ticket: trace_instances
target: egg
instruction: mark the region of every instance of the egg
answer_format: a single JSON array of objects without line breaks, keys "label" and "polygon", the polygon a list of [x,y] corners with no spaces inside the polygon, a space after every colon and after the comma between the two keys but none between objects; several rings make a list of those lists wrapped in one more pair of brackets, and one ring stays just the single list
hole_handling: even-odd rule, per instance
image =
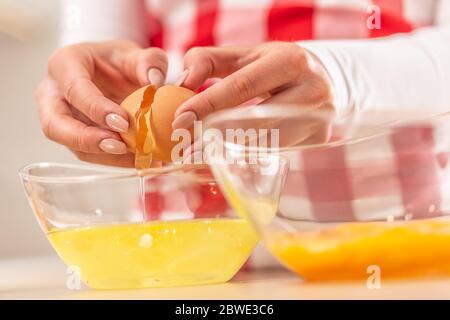
[{"label": "egg", "polygon": [[[152,158],[159,161],[171,162],[172,159],[171,154],[173,147],[180,141],[172,141],[171,137],[173,131],[172,124],[176,110],[180,105],[191,97],[196,94],[192,91],[185,88],[171,85],[167,85],[159,88],[150,85],[140,88],[123,100],[121,107],[125,109],[129,116],[129,131],[121,134],[122,139],[127,145],[130,151],[136,152],[136,142],[138,134],[138,130],[141,130],[142,124],[138,126],[137,121],[137,117],[139,110],[151,110],[145,114],[146,127],[149,131],[144,131],[148,136],[148,140],[152,142]],[[193,138],[193,133],[191,128],[191,138]]]},{"label": "egg", "polygon": [[[129,120],[129,127],[127,132],[120,134],[122,139],[127,145],[131,152],[135,152],[136,146],[137,125],[137,121],[136,116],[142,104],[150,106],[153,102],[156,89],[154,86],[148,85],[150,86],[145,86],[135,91],[125,98],[120,105],[124,109],[127,111]],[[148,99],[144,99],[145,96]]]}]

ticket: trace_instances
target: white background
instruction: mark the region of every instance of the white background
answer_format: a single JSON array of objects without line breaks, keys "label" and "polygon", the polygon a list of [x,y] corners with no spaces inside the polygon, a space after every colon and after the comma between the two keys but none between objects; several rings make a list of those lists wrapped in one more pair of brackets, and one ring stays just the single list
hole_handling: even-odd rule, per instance
[{"label": "white background", "polygon": [[34,92],[39,82],[46,72],[46,60],[56,45],[56,40],[59,27],[58,18],[58,0],[0,0],[0,149],[0,259],[24,256],[50,254],[52,250],[39,227],[27,202],[17,173],[19,168],[30,163],[40,161],[63,162],[76,162],[72,154],[54,143],[47,141],[41,132],[37,114],[37,108],[34,99]]}]

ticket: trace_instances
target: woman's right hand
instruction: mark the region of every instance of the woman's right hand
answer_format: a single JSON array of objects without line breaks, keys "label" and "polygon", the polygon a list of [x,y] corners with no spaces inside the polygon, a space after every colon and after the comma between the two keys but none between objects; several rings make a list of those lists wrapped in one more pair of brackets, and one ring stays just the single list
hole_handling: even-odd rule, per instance
[{"label": "woman's right hand", "polygon": [[66,146],[81,160],[89,162],[109,165],[130,167],[134,165],[134,155],[129,151],[118,133],[128,131],[128,114],[118,105],[124,98],[137,88],[150,83],[157,86],[164,84],[168,63],[166,55],[161,49],[155,48],[144,49],[129,41],[111,41],[95,43],[81,43],[60,48],[50,57],[48,67],[48,74],[41,83],[36,94],[42,130],[49,139]]}]

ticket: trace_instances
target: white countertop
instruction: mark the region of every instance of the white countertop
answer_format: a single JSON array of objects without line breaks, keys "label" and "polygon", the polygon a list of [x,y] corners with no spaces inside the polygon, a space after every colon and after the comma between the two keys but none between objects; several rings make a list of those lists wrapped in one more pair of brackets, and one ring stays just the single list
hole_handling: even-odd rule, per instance
[{"label": "white countertop", "polygon": [[10,260],[0,260],[0,299],[226,299],[371,299],[450,299],[450,278],[421,280],[399,281],[382,281],[380,289],[368,289],[365,282],[343,283],[308,283],[301,280],[293,274],[283,270],[264,270],[241,273],[231,282],[224,284],[189,287],[166,288],[114,291],[95,291],[83,287],[79,290],[69,290],[66,285],[67,276],[64,264],[55,256]]}]

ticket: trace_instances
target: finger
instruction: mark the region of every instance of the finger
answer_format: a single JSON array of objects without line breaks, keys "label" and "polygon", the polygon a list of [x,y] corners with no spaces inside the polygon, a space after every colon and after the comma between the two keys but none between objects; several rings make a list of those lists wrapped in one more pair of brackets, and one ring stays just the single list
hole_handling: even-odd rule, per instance
[{"label": "finger", "polygon": [[37,100],[39,107],[39,114],[43,132],[49,139],[58,143],[66,146],[71,149],[88,153],[106,153],[119,154],[126,153],[126,146],[121,140],[117,133],[112,132],[108,130],[88,125],[78,120],[74,119],[71,113],[70,107],[59,92],[56,83],[50,79],[46,79],[41,85],[38,91]]},{"label": "finger", "polygon": [[328,123],[323,123],[323,122],[317,124],[316,131],[309,137],[301,142],[301,145],[308,145],[321,144],[329,142],[331,137],[332,125]]},{"label": "finger", "polygon": [[123,167],[127,168],[134,167],[134,154],[130,153],[125,154],[121,155],[97,154],[85,153],[73,150],[71,151],[76,155],[79,160],[90,163],[106,165],[119,167]]},{"label": "finger", "polygon": [[184,66],[186,74],[182,79],[181,83],[176,83],[178,84],[195,91],[209,78],[217,77],[222,78],[227,76],[246,65],[255,60],[257,56],[253,56],[253,59],[243,59],[247,57],[250,50],[246,48],[228,47],[221,48],[213,47],[196,47],[189,50],[184,57]]},{"label": "finger", "polygon": [[331,103],[327,103],[332,100],[332,95],[330,86],[319,79],[311,78],[308,81],[300,84],[291,86],[279,92],[265,100],[263,104],[281,104],[283,105],[288,104],[303,105],[306,107],[314,108],[323,107],[326,102],[331,108]]},{"label": "finger", "polygon": [[84,51],[80,49],[64,49],[68,51],[56,55],[50,59],[49,66],[49,74],[58,84],[66,100],[73,106],[84,114],[90,119],[100,126],[109,128],[114,131],[121,132],[127,132],[128,128],[128,114],[117,104],[106,98],[91,80],[92,75],[95,69],[95,63],[94,58]]},{"label": "finger", "polygon": [[159,48],[147,48],[149,49],[135,50],[131,51],[128,55],[119,55],[120,58],[114,59],[118,65],[119,69],[121,69],[130,80],[143,86],[149,84],[155,85],[157,87],[164,85],[168,66],[168,60],[165,52]]},{"label": "finger", "polygon": [[279,141],[280,147],[284,147],[296,145],[305,145],[323,143],[328,141],[330,137],[331,123],[335,116],[334,107],[329,101],[329,97],[325,94],[319,94],[315,88],[308,86],[297,85],[279,93],[264,101],[264,105],[283,105],[292,108],[300,108],[302,111],[298,117],[291,118],[287,117],[283,119],[281,116],[279,121],[273,126],[279,129]]},{"label": "finger", "polygon": [[157,87],[160,87],[164,85],[165,81],[165,77],[161,71],[159,69],[155,68],[150,68],[148,71],[148,78],[149,83]]},{"label": "finger", "polygon": [[54,115],[43,118],[42,123],[44,133],[46,137],[53,141],[66,146],[71,149],[87,153],[98,154],[104,153],[117,154],[123,154],[127,152],[127,148],[124,142],[120,141],[120,137],[116,136],[113,132],[103,129],[97,127],[89,126],[67,115],[59,114],[54,114]]},{"label": "finger", "polygon": [[242,68],[200,93],[192,97],[184,103],[177,109],[173,125],[174,129],[181,128],[190,128],[194,122],[182,121],[177,121],[178,117],[183,116],[182,120],[188,118],[181,113],[186,113],[195,114],[197,120],[201,119],[213,112],[225,108],[237,106],[251,99],[267,93],[277,88],[293,81],[298,75],[299,71],[293,72],[288,67],[289,64],[280,63],[278,56],[266,56]]}]

